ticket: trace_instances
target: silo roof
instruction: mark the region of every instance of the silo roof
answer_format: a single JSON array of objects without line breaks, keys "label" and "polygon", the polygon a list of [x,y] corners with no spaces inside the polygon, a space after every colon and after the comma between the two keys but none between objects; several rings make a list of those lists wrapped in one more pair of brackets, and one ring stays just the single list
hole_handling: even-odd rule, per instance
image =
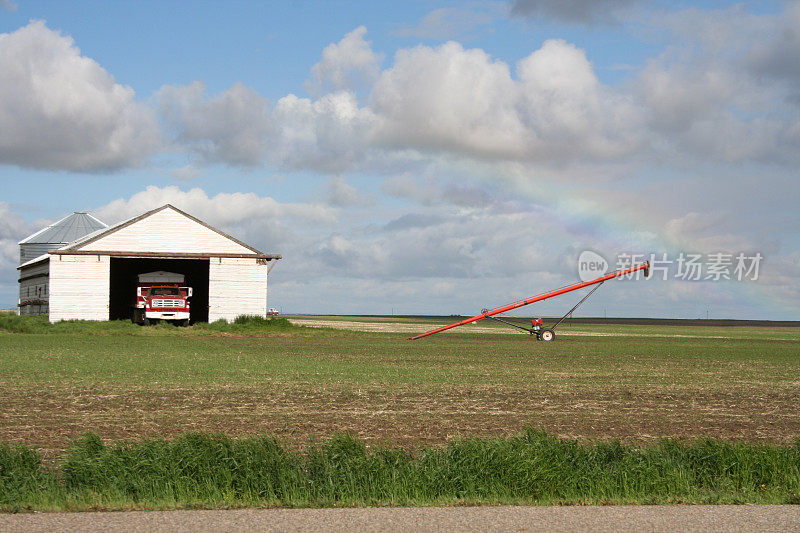
[{"label": "silo roof", "polygon": [[101,229],[107,228],[106,224],[86,212],[74,212],[66,217],[44,228],[19,242],[20,245],[25,244],[42,243],[63,244],[70,243],[87,235]]}]

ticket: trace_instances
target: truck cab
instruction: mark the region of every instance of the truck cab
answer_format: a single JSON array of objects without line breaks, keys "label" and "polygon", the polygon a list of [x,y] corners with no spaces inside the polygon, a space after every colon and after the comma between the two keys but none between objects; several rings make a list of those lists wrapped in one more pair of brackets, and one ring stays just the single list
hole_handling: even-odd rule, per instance
[{"label": "truck cab", "polygon": [[136,323],[146,325],[163,320],[172,321],[180,325],[188,325],[190,320],[190,300],[192,296],[192,288],[186,285],[183,274],[158,271],[138,275],[135,304],[132,320]]}]

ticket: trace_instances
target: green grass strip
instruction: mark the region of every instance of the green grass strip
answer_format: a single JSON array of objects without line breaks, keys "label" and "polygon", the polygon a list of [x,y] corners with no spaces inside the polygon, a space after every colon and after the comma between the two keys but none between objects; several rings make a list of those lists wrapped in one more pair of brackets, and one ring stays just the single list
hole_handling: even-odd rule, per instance
[{"label": "green grass strip", "polygon": [[[70,320],[50,323],[47,315],[25,315],[19,316],[13,313],[0,312],[0,333],[29,334],[44,334],[53,333],[76,334],[125,335],[152,335],[179,334],[183,329],[170,322],[161,322],[151,327],[144,327],[134,324],[129,320],[100,321]],[[265,330],[284,329],[298,329],[298,326],[293,326],[288,319],[281,317],[264,318],[252,315],[239,315],[231,322],[221,319],[211,323],[195,323],[190,330],[195,331],[239,333],[257,333]]]},{"label": "green grass strip", "polygon": [[555,438],[533,429],[511,438],[457,439],[443,448],[422,448],[413,452],[391,447],[369,448],[362,442],[344,434],[297,452],[273,438],[262,436],[234,439],[223,435],[185,434],[175,440],[142,440],[105,445],[97,435],[89,434],[75,440],[57,469],[44,466],[39,453],[24,446],[0,445],[0,508],[5,511],[268,506],[302,506],[500,504],[800,503],[800,442],[788,446],[707,440],[689,443],[667,440],[645,447],[626,446],[616,441],[585,443]]}]

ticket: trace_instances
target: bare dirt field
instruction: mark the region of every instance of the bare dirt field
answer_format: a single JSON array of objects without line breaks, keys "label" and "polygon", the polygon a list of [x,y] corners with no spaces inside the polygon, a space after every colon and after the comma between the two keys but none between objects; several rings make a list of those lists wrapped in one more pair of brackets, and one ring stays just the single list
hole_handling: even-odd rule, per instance
[{"label": "bare dirt field", "polygon": [[[174,436],[185,431],[221,432],[232,435],[267,433],[299,445],[347,431],[371,444],[440,445],[457,436],[506,436],[531,425],[562,437],[583,439],[616,438],[629,442],[649,442],[662,437],[695,439],[714,437],[788,443],[800,436],[800,334],[796,328],[676,328],[653,326],[567,327],[554,343],[543,343],[506,329],[473,327],[412,342],[406,336],[434,327],[432,321],[338,320],[307,316],[296,323],[337,329],[293,328],[271,331],[206,332],[192,328],[131,329],[124,334],[107,334],[102,329],[64,333],[0,333],[0,440],[40,446],[49,458],[61,454],[74,436],[90,430],[107,439]],[[377,332],[342,328],[374,328]]]}]

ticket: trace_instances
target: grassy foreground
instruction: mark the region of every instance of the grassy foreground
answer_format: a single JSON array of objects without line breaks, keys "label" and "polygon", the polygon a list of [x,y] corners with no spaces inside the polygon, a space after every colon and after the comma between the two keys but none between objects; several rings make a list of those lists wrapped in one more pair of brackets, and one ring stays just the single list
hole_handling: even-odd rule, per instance
[{"label": "grassy foreground", "polygon": [[320,445],[310,445],[301,453],[270,437],[231,438],[221,435],[187,433],[173,441],[141,440],[105,445],[97,435],[87,434],[74,441],[57,469],[44,466],[37,452],[25,446],[0,445],[0,509],[7,511],[260,506],[337,506],[525,503],[529,504],[784,503],[800,503],[800,441],[792,445],[757,444],[708,440],[689,443],[667,440],[645,447],[625,446],[614,440],[585,443],[551,437],[532,428],[511,438],[458,439],[441,448],[421,448],[414,452],[392,447],[368,448],[363,441],[341,434]]}]

